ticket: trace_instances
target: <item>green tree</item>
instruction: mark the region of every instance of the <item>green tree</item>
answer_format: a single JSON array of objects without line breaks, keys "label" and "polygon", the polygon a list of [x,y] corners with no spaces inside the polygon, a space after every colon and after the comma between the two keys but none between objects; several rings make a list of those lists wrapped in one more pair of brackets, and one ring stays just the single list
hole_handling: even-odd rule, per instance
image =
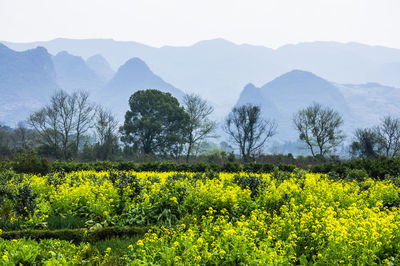
[{"label": "green tree", "polygon": [[377,129],[373,128],[367,128],[363,129],[357,129],[355,132],[355,138],[350,147],[351,149],[351,155],[354,157],[370,158],[374,158],[378,157],[381,151],[380,143],[381,143]]},{"label": "green tree", "polygon": [[131,144],[135,146],[145,154],[152,154],[159,153],[164,154],[169,153],[173,154],[182,152],[182,149],[178,148],[186,142],[187,134],[187,127],[189,118],[182,107],[179,104],[178,100],[168,93],[164,93],[158,90],[150,89],[152,90],[140,90],[131,95],[129,102],[130,109],[126,112],[124,125],[120,129],[122,135],[121,140],[127,144]]}]

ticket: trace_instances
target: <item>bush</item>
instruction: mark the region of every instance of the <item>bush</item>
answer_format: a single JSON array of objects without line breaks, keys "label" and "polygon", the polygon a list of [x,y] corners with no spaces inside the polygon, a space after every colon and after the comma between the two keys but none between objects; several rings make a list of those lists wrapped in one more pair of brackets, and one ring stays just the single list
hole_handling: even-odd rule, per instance
[{"label": "bush", "polygon": [[350,169],[347,171],[346,178],[347,180],[352,181],[354,180],[358,182],[364,181],[368,176],[368,174],[366,170],[362,169]]},{"label": "bush", "polygon": [[242,169],[241,165],[239,163],[235,162],[228,162],[223,165],[221,169],[223,173],[224,172],[231,173],[236,172],[240,172]]},{"label": "bush", "polygon": [[49,164],[47,159],[45,158],[40,158],[36,153],[30,152],[32,153],[28,153],[20,154],[16,155],[15,159],[12,164],[12,168],[18,173],[25,173],[40,174],[44,175],[48,173],[50,170]]},{"label": "bush", "polygon": [[253,198],[257,196],[263,189],[263,185],[264,186],[266,182],[260,177],[256,176],[247,176],[235,175],[233,178],[234,182],[238,184],[242,189],[249,189],[251,192],[251,197]]}]

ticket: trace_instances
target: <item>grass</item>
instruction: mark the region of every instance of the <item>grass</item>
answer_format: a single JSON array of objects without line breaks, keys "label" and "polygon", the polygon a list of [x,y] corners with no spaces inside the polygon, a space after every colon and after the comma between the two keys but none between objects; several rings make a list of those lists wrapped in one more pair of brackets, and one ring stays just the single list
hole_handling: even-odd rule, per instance
[{"label": "grass", "polygon": [[85,226],[86,219],[75,216],[67,215],[65,216],[49,216],[47,219],[47,225],[48,229],[52,230],[59,229],[73,229],[84,228]]},{"label": "grass", "polygon": [[93,243],[93,247],[98,250],[100,254],[105,255],[108,248],[111,248],[109,255],[110,256],[108,262],[107,260],[107,265],[120,265],[123,263],[122,260],[123,255],[125,255],[129,245],[133,245],[143,236],[141,236],[135,235],[137,236],[125,237],[114,237],[112,238],[99,241]]}]

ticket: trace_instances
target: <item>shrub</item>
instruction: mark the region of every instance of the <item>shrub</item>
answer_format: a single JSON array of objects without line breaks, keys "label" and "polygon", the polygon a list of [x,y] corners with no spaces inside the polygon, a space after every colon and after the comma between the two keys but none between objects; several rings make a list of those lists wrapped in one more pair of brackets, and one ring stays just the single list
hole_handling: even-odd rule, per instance
[{"label": "shrub", "polygon": [[12,168],[18,173],[27,173],[40,174],[44,175],[49,172],[50,169],[48,161],[46,158],[40,158],[36,153],[30,152],[32,153],[28,153],[20,154],[16,155],[15,159],[12,164]]},{"label": "shrub", "polygon": [[224,164],[221,169],[223,173],[224,172],[231,173],[237,172],[240,172],[242,169],[241,165],[239,163],[235,162],[228,162]]}]

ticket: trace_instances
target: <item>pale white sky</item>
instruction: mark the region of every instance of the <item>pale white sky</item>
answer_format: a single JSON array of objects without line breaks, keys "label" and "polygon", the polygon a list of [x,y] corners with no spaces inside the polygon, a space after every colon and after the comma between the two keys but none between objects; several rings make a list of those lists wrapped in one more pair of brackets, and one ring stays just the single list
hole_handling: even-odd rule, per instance
[{"label": "pale white sky", "polygon": [[275,48],[285,44],[309,41],[332,41],[347,42],[351,41],[400,48],[400,0],[63,0],[0,0],[0,40],[18,42],[43,41],[59,37],[72,38],[111,38],[122,41],[135,41],[154,46],[170,45],[179,46],[186,46],[202,40],[222,37],[236,43],[246,43],[266,46]]}]

